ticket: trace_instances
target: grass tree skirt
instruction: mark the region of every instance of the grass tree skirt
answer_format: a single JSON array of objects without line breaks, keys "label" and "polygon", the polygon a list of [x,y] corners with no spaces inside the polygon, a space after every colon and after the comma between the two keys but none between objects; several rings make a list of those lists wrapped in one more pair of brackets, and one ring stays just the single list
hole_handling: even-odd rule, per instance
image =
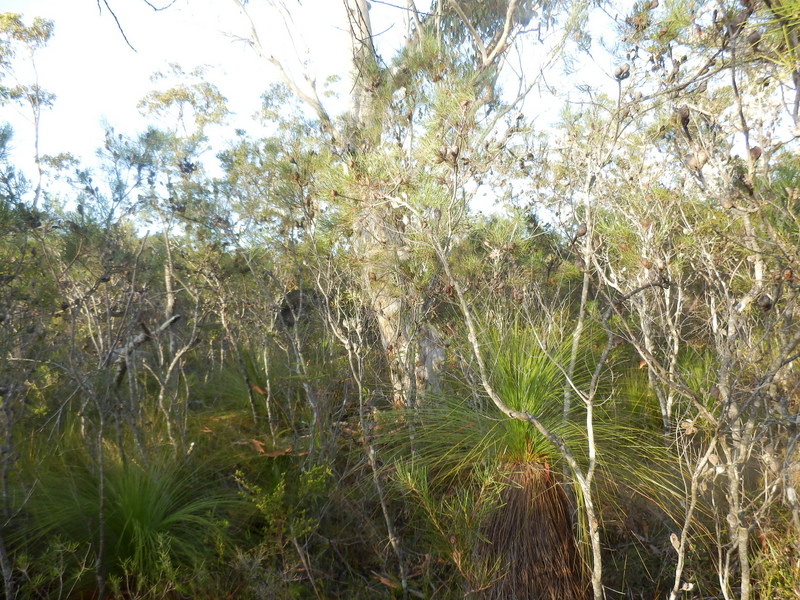
[{"label": "grass tree skirt", "polygon": [[546,463],[513,463],[506,468],[508,484],[503,491],[500,507],[488,517],[483,532],[484,538],[477,547],[478,561],[489,567],[490,579],[482,585],[478,595],[483,600],[585,600],[588,592],[588,580],[575,539],[568,498]]}]

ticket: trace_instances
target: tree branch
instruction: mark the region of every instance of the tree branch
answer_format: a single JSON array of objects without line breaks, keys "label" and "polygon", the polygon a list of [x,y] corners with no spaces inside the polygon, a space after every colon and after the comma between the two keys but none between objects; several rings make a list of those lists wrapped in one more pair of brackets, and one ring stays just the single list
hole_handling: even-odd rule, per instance
[{"label": "tree branch", "polygon": [[[115,22],[117,27],[125,42],[134,52],[138,52],[128,39],[125,33],[117,16],[108,4],[108,0],[102,0],[103,4],[111,15]],[[102,12],[101,0],[97,0],[98,8],[101,14]]]},{"label": "tree branch", "polygon": [[487,64],[487,55],[485,46],[480,36],[470,22],[457,0],[449,0],[451,5],[461,18],[465,26],[469,31],[478,50],[480,52],[482,64],[485,68]]},{"label": "tree branch", "polygon": [[264,49],[252,18],[246,9],[242,0],[232,0],[247,20],[249,27],[250,39],[237,38],[248,43],[259,56],[276,67],[281,78],[294,94],[313,109],[322,123],[324,130],[330,130],[331,120],[316,91],[316,87],[313,81],[306,75],[305,80],[311,85],[311,94],[305,92],[289,75],[282,62]]},{"label": "tree branch", "polygon": [[[121,349],[113,351],[108,357],[116,356],[117,370],[114,381],[114,387],[119,387],[128,369],[128,360],[131,354],[140,346],[155,337],[142,322],[142,332],[135,336]],[[170,327],[181,318],[181,315],[177,314],[164,321],[156,330],[155,334],[158,335]]]},{"label": "tree branch", "polygon": [[511,0],[507,8],[505,21],[502,34],[495,44],[488,57],[485,57],[483,66],[486,67],[490,66],[498,56],[501,53],[505,50],[506,45],[513,23],[513,17],[519,0]]}]

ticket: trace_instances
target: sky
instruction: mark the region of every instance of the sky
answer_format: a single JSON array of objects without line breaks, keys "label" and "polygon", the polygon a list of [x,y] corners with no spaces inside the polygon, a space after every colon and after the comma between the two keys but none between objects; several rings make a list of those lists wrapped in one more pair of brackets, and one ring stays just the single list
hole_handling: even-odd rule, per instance
[{"label": "sky", "polygon": [[[176,62],[186,71],[205,65],[208,81],[215,84],[228,99],[228,106],[232,113],[224,136],[230,139],[236,127],[253,133],[257,127],[252,118],[260,106],[260,97],[270,83],[278,81],[278,72],[237,37],[248,37],[248,23],[231,0],[177,0],[166,10],[156,12],[142,0],[107,0],[133,49],[126,42],[103,0],[89,0],[0,0],[0,12],[20,12],[26,25],[38,16],[55,21],[54,35],[47,47],[36,54],[37,75],[43,88],[57,96],[54,107],[44,112],[40,129],[40,153],[47,154],[70,152],[90,167],[98,147],[103,143],[106,126],[113,126],[117,132],[133,135],[144,130],[153,119],[141,115],[136,105],[145,94],[155,88],[150,76]],[[251,1],[247,7],[257,24],[262,43],[293,69],[310,68],[320,83],[333,74],[342,78],[338,89],[346,99],[349,66],[347,26],[341,0],[306,0],[291,7],[297,12],[296,23],[286,23],[263,1]],[[6,105],[0,109],[0,123],[9,121],[15,129],[11,155],[24,173],[34,173],[33,121],[25,107]],[[373,3],[370,14],[380,48],[392,48],[404,33],[401,23],[404,12],[385,3]],[[546,98],[529,103],[525,113],[535,121],[545,111],[555,112],[556,103]],[[595,64],[589,64],[590,76],[612,83],[613,64],[604,65],[606,73]],[[535,57],[526,57],[523,67],[535,72]],[[156,6],[165,6],[171,0],[149,0]],[[300,36],[291,40],[286,33],[290,29]],[[582,77],[573,78],[575,84],[585,82]],[[424,0],[416,2],[423,9]],[[21,70],[23,77],[33,77]]]},{"label": "sky", "polygon": [[[247,34],[247,23],[238,13],[233,2],[221,0],[178,0],[167,10],[155,12],[141,0],[108,0],[133,48],[126,43],[105,5],[99,10],[96,0],[0,0],[0,12],[19,12],[27,25],[37,16],[55,21],[55,33],[48,46],[36,54],[36,64],[39,81],[44,88],[56,95],[55,106],[44,112],[40,129],[40,149],[43,154],[55,154],[68,151],[89,161],[103,141],[106,124],[114,126],[117,131],[132,134],[145,128],[148,121],[138,110],[137,103],[154,86],[150,78],[155,72],[167,70],[171,62],[180,64],[186,72],[197,66],[206,66],[208,78],[228,99],[231,112],[230,127],[253,127],[251,117],[260,107],[260,97],[270,83],[277,80],[276,70],[257,57],[248,45],[235,38]],[[323,78],[348,64],[345,56],[332,52],[331,48],[346,49],[340,3],[328,0],[306,2],[305,12],[315,16],[304,23],[305,39],[315,58],[315,67]],[[33,126],[30,110],[23,106],[6,105],[0,109],[0,122],[9,121],[14,127],[14,155],[25,171],[30,171],[33,159]],[[287,48],[288,42],[280,22],[259,10],[258,3],[251,3],[252,12],[259,25],[259,32],[265,45]],[[22,78],[30,78],[32,74],[21,69]],[[169,0],[153,0],[154,5],[166,4]]]}]

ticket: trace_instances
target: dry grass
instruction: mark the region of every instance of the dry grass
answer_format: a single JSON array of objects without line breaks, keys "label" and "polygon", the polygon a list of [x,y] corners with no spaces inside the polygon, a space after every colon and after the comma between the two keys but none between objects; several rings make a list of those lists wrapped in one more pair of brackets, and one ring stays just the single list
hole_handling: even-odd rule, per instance
[{"label": "dry grass", "polygon": [[484,564],[499,566],[499,571],[495,580],[481,589],[478,596],[483,600],[582,600],[587,597],[588,581],[576,542],[568,497],[546,463],[520,463],[509,464],[504,474],[509,483],[502,493],[502,506],[488,518],[483,531],[485,540],[477,547],[478,560]]}]

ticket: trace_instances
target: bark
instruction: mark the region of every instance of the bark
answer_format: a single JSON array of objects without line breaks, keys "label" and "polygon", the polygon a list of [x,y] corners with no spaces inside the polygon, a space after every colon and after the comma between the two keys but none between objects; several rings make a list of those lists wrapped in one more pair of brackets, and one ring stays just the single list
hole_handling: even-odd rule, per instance
[{"label": "bark", "polygon": [[357,254],[363,258],[362,279],[369,307],[376,319],[391,378],[393,403],[396,408],[414,407],[425,392],[439,390],[438,371],[444,357],[443,345],[438,334],[432,324],[423,321],[414,308],[422,304],[416,291],[404,283],[399,272],[399,267],[406,253],[405,241],[397,230],[389,227],[388,208],[383,201],[363,202],[364,208],[355,228],[357,232],[355,243]]},{"label": "bark", "polygon": [[[393,210],[384,197],[368,186],[364,186],[364,192],[357,198],[359,211],[354,220],[355,238],[353,242],[354,255],[361,268],[364,302],[374,316],[378,327],[391,383],[393,404],[397,407],[414,407],[425,390],[438,390],[438,368],[443,358],[443,346],[431,324],[421,321],[414,308],[420,305],[418,294],[401,280],[397,270],[407,250],[405,237],[392,222]],[[367,0],[342,0],[349,26],[352,62],[352,86],[350,111],[342,120],[343,125],[337,129],[319,97],[314,80],[307,75],[293,79],[279,59],[262,46],[254,24],[241,0],[232,0],[250,24],[248,42],[260,56],[272,64],[292,92],[316,113],[322,130],[329,134],[335,154],[352,157],[349,163],[350,175],[358,175],[358,157],[374,150],[380,145],[384,127],[381,121],[383,108],[376,94],[380,85],[383,67],[376,52]],[[278,9],[285,12],[285,6],[275,3]]]},{"label": "bark", "polygon": [[[354,246],[362,259],[363,271],[362,276],[369,305],[376,318],[391,379],[393,405],[398,408],[416,407],[420,394],[429,389],[438,389],[438,366],[443,356],[442,347],[431,324],[416,322],[414,306],[420,304],[417,293],[403,282],[398,268],[408,254],[405,236],[392,221],[393,206],[380,195],[372,195],[368,190],[366,197],[360,199],[362,210],[356,221],[357,234]],[[380,142],[378,122],[381,117],[376,94],[380,67],[372,39],[372,28],[366,0],[345,0],[345,6],[351,30],[354,81],[352,103],[352,119],[354,129],[348,137],[347,144],[368,151]]]},{"label": "bark", "polygon": [[[473,317],[460,284],[453,276],[446,254],[441,246],[434,243],[436,252],[448,280],[453,287],[467,328],[468,341],[477,366],[482,386],[494,405],[507,417],[528,423],[554,445],[571,470],[583,496],[585,514],[588,522],[590,543],[593,560],[591,577],[592,591],[594,600],[603,600],[605,594],[602,581],[602,567],[599,512],[594,503],[594,496],[592,487],[595,464],[595,451],[593,437],[593,414],[591,397],[587,397],[587,421],[590,457],[588,469],[584,470],[561,438],[547,428],[536,415],[511,409],[500,397],[491,383],[488,371],[481,350]],[[605,354],[598,366],[598,370],[604,361],[611,346],[610,339]]]}]

